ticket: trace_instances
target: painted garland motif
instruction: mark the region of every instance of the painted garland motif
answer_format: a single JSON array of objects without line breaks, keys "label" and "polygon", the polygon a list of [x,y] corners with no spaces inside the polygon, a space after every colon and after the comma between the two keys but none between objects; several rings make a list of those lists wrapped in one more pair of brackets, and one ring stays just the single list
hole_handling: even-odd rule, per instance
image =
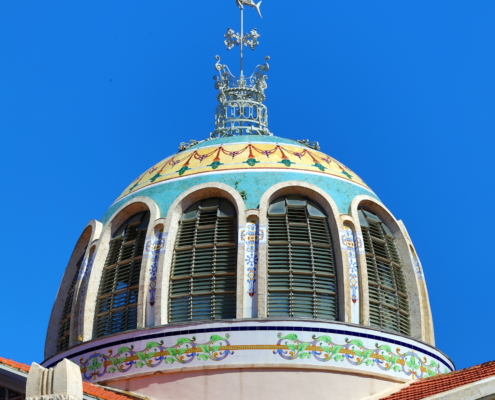
[{"label": "painted garland motif", "polygon": [[[412,351],[401,352],[400,348],[396,348],[396,353],[393,352],[391,346],[387,344],[380,345],[376,342],[375,349],[370,349],[366,348],[361,340],[357,339],[345,339],[345,344],[340,345],[332,342],[332,338],[326,335],[317,337],[313,335],[313,340],[309,342],[304,342],[298,339],[297,334],[290,334],[283,336],[279,332],[277,345],[285,345],[286,349],[279,349],[272,352],[279,355],[286,360],[302,359],[314,357],[317,361],[326,362],[332,360],[336,362],[342,362],[346,361],[354,366],[363,365],[370,367],[377,367],[383,371],[390,371],[401,372],[407,376],[411,376],[418,379],[429,376],[433,376],[441,374],[439,363],[434,360],[428,361],[426,357],[422,358]],[[445,369],[444,373],[449,372]]]},{"label": "painted garland motif", "polygon": [[449,372],[446,368],[441,373],[439,363],[435,360],[420,356],[413,351],[397,349],[393,353],[392,345],[375,343],[375,348],[367,348],[360,339],[345,339],[345,343],[341,344],[333,342],[330,336],[326,335],[319,336],[313,335],[312,340],[308,342],[300,340],[297,335],[293,333],[285,335],[278,333],[278,340],[276,344],[270,345],[231,345],[229,341],[230,335],[221,336],[212,334],[209,341],[202,344],[196,343],[196,337],[189,338],[185,337],[179,338],[174,346],[166,347],[163,341],[158,342],[152,341],[148,342],[143,350],[137,351],[133,347],[122,346],[114,356],[112,349],[105,353],[95,353],[86,358],[80,358],[79,363],[84,381],[95,380],[109,374],[125,373],[133,369],[146,367],[155,368],[163,364],[189,364],[195,360],[220,362],[236,351],[255,350],[259,351],[272,350],[273,354],[278,355],[288,361],[297,360],[314,359],[320,362],[330,362],[341,363],[346,362],[352,366],[364,366],[385,372],[393,371],[414,379],[432,376]]},{"label": "painted garland motif", "polygon": [[123,373],[127,372],[133,368],[141,368],[145,367],[155,368],[163,363],[170,364],[177,362],[181,364],[187,364],[196,359],[204,361],[208,360],[221,361],[234,352],[230,350],[221,348],[230,346],[229,339],[230,335],[227,334],[223,337],[216,335],[212,335],[207,343],[201,344],[196,343],[196,337],[178,339],[176,345],[171,347],[165,347],[163,341],[157,342],[152,341],[147,343],[145,347],[142,351],[135,351],[133,346],[128,347],[124,346],[119,348],[117,354],[113,355],[112,349],[108,351],[108,354],[96,353],[85,359],[81,357],[80,361],[82,377],[85,381],[102,377],[106,374]]},{"label": "painted garland motif", "polygon": [[[154,184],[158,179],[162,180],[165,176],[177,174],[181,176],[191,169],[190,164],[193,160],[197,160],[201,165],[204,161],[203,167],[210,167],[213,171],[226,164],[222,163],[222,156],[226,156],[233,160],[242,155],[247,156],[247,160],[242,162],[250,167],[254,167],[261,162],[257,158],[261,157],[267,159],[271,156],[277,154],[280,158],[279,164],[289,168],[296,163],[289,158],[289,156],[297,157],[298,160],[309,159],[312,165],[307,164],[306,167],[313,167],[324,173],[332,162],[345,178],[363,183],[350,169],[325,154],[304,149],[291,150],[288,146],[275,145],[271,147],[263,144],[262,148],[252,144],[248,144],[234,151],[229,151],[226,147],[220,146],[211,150],[207,148],[205,153],[200,153],[201,150],[195,150],[189,153],[179,155],[180,158],[174,156],[160,164],[151,168],[143,174],[136,178],[130,186],[119,198],[123,197],[137,190],[138,186],[142,186],[146,184]],[[146,180],[144,178],[148,176]]]}]

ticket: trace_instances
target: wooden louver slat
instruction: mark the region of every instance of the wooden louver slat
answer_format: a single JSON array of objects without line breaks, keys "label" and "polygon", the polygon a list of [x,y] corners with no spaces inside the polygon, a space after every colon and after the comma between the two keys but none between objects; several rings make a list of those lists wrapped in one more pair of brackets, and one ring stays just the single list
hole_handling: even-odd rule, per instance
[{"label": "wooden louver slat", "polygon": [[109,245],[109,250],[104,267],[100,283],[95,310],[95,319],[93,336],[97,338],[114,333],[135,329],[137,325],[137,306],[140,274],[147,228],[149,220],[149,212],[140,212],[130,217],[117,231]]},{"label": "wooden louver slat", "polygon": [[375,326],[410,336],[410,325],[408,297],[400,259],[393,235],[376,214],[367,209],[359,209],[365,251],[368,275],[370,324]]},{"label": "wooden louver slat", "polygon": [[268,315],[272,317],[295,317],[322,318],[336,320],[338,315],[336,274],[334,263],[332,243],[326,217],[319,206],[307,199],[297,196],[285,196],[275,200],[270,207],[268,217]]},{"label": "wooden louver slat", "polygon": [[170,283],[169,316],[169,322],[177,322],[199,320],[232,319],[236,317],[236,303],[237,235],[235,210],[231,203],[224,199],[218,198],[209,198],[196,203],[185,212],[181,219],[174,253]]},{"label": "wooden louver slat", "polygon": [[62,313],[58,335],[57,347],[57,351],[60,352],[67,350],[69,348],[70,338],[70,329],[72,314],[72,308],[74,296],[74,293],[78,275],[83,261],[86,249],[84,249],[83,253],[78,261],[76,265],[76,269],[68,291],[66,297]]}]

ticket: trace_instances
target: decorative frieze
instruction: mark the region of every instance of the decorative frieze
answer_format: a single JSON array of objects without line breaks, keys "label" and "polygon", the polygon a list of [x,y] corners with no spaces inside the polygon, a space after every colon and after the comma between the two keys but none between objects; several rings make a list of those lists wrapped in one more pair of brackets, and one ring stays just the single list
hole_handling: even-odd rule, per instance
[{"label": "decorative frieze", "polygon": [[[192,324],[162,327],[123,334],[86,343],[64,354],[79,365],[82,379],[95,382],[128,377],[138,374],[160,372],[174,372],[188,367],[199,368],[203,367],[238,368],[243,364],[261,368],[280,368],[282,363],[288,368],[296,368],[300,364],[309,365],[317,369],[333,368],[346,369],[351,373],[380,373],[391,377],[414,379],[452,371],[454,367],[450,360],[433,347],[410,338],[374,329],[345,324],[319,321],[273,320],[257,320]],[[45,363],[48,367],[58,361],[55,357]]]}]

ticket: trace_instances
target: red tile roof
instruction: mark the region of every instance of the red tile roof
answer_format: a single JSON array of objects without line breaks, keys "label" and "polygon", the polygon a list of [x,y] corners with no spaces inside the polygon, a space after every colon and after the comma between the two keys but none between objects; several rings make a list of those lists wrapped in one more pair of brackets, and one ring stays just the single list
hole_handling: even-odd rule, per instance
[{"label": "red tile roof", "polygon": [[138,398],[131,395],[131,394],[127,395],[115,392],[107,389],[100,386],[97,386],[87,382],[83,382],[83,390],[85,394],[105,400],[130,400],[130,399],[134,400]]},{"label": "red tile roof", "polygon": [[389,396],[381,400],[420,400],[436,394],[448,391],[471,383],[495,376],[495,361],[491,361],[486,363],[433,377],[425,378],[418,380],[405,388]]},{"label": "red tile roof", "polygon": [[[104,400],[134,400],[138,398],[137,396],[135,397],[131,394],[127,395],[115,392],[110,389],[107,389],[87,382],[83,382],[83,392],[87,395],[95,397]],[[0,357],[0,363],[8,366],[28,373],[30,369],[29,365],[17,362],[7,358]]]},{"label": "red tile roof", "polygon": [[30,366],[26,364],[16,362],[10,359],[5,359],[7,358],[0,357],[0,364],[2,364],[6,365],[15,369],[21,370],[27,372],[29,372]]}]

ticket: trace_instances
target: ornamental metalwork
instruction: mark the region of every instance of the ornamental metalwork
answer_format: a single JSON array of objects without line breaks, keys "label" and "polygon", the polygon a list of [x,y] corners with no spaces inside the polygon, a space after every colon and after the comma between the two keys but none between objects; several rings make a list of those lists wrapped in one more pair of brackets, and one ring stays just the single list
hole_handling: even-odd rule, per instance
[{"label": "ornamental metalwork", "polygon": [[316,150],[320,150],[320,146],[318,142],[317,141],[311,142],[307,139],[302,139],[304,140],[296,140],[297,142],[307,146],[308,147]]},{"label": "ornamental metalwork", "polygon": [[259,39],[260,35],[255,27],[248,33],[244,33],[244,5],[257,9],[261,18],[260,6],[261,2],[256,4],[251,0],[236,0],[240,11],[240,34],[229,27],[223,41],[229,51],[237,45],[240,49],[240,69],[239,78],[233,75],[227,65],[220,64],[220,57],[216,56],[217,62],[215,67],[219,74],[215,78],[215,87],[219,92],[217,97],[220,104],[217,106],[215,118],[215,130],[210,134],[210,138],[215,138],[238,135],[272,135],[268,128],[268,113],[267,108],[263,103],[266,98],[264,91],[267,87],[267,72],[269,68],[268,61],[270,57],[265,57],[265,63],[256,67],[252,75],[245,77],[244,72],[244,61],[243,50],[245,46],[253,50],[259,45]]},{"label": "ornamental metalwork", "polygon": [[256,28],[252,29],[250,33],[245,33],[241,38],[241,34],[237,33],[232,29],[228,27],[227,33],[223,36],[226,38],[223,43],[227,46],[227,50],[231,50],[233,47],[243,45],[248,47],[253,51],[259,44],[258,40],[261,35],[258,33]]},{"label": "ornamental metalwork", "polygon": [[219,74],[215,79],[215,88],[219,90],[217,98],[220,104],[217,106],[215,118],[215,131],[211,134],[211,138],[239,135],[273,135],[269,132],[268,125],[268,112],[267,107],[262,102],[267,98],[264,92],[267,87],[267,77],[266,73],[269,68],[268,60],[270,58],[266,56],[264,65],[258,65],[251,76],[237,78],[232,74],[227,65],[220,64],[220,57],[216,55],[217,61],[215,66]]},{"label": "ornamental metalwork", "polygon": [[178,148],[179,152],[189,149],[189,148],[198,144],[202,142],[203,141],[198,141],[193,139],[189,141],[191,142],[189,143],[185,142],[181,142]]}]

